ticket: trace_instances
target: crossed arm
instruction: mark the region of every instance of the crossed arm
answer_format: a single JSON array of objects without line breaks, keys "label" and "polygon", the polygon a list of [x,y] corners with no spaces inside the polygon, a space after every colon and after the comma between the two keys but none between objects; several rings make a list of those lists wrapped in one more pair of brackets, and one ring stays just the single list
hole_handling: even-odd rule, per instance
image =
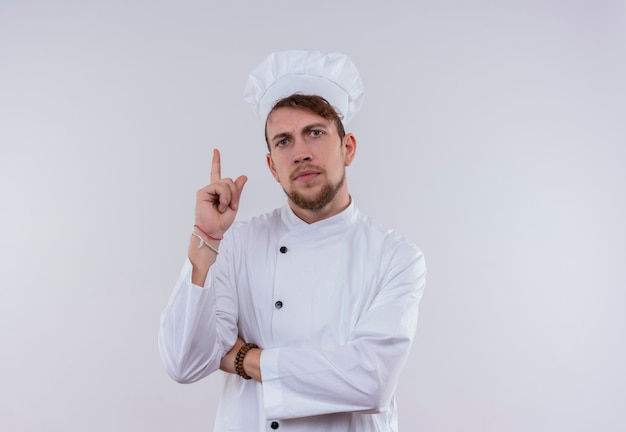
[{"label": "crossed arm", "polygon": [[[351,411],[379,412],[387,406],[407,357],[414,334],[417,316],[417,307],[423,286],[425,270],[421,253],[412,249],[403,248],[391,256],[387,272],[379,293],[363,314],[345,342],[332,346],[267,347],[263,350],[251,350],[245,358],[244,369],[247,374],[262,383],[267,418],[288,418]],[[190,284],[191,269],[188,264],[164,314],[161,332],[161,352],[171,377],[180,382],[194,382],[219,369],[234,374],[234,357],[244,341],[237,337],[239,316],[229,312],[239,309],[236,294],[224,285],[226,274],[211,272],[205,289]],[[230,255],[229,244],[221,252]]]},{"label": "crossed arm", "polygon": [[[259,348],[251,348],[244,357],[243,368],[246,374],[257,381],[262,382],[260,363],[261,351],[263,350]],[[234,365],[236,356],[238,352],[245,342],[239,336],[236,342],[232,349],[223,357],[220,363],[220,369],[225,372],[233,374],[236,374]]]}]

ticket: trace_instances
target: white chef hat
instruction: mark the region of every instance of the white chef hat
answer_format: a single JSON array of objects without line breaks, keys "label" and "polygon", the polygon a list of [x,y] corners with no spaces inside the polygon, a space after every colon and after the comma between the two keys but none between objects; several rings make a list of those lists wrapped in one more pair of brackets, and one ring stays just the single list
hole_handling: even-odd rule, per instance
[{"label": "white chef hat", "polygon": [[348,123],[356,112],[360,109],[364,98],[364,88],[357,69],[352,62],[346,55],[336,52],[323,52],[315,50],[289,50],[272,53],[256,68],[249,75],[244,97],[245,101],[251,103],[254,111],[262,120],[266,120],[267,116],[277,101],[296,93],[321,96],[327,100],[338,112],[342,117],[344,125]]}]

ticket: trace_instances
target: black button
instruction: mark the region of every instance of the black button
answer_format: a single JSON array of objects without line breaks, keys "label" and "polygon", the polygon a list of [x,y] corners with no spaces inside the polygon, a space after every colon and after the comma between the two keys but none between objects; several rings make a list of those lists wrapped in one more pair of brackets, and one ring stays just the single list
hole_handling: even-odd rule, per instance
[{"label": "black button", "polygon": [[285,254],[288,250],[288,248],[284,246],[281,246],[283,247],[279,247],[281,248],[279,249],[281,253]]},{"label": "black button", "polygon": [[276,301],[275,304],[276,309],[281,309],[283,305],[282,301]]},{"label": "black button", "polygon": [[274,430],[279,428],[279,423],[275,421],[273,421],[270,426]]}]

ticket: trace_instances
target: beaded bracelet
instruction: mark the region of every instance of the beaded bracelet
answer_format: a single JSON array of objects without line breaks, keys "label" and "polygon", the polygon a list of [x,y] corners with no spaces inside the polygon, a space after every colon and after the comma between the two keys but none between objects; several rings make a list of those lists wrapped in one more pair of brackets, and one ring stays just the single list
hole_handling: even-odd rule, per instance
[{"label": "beaded bracelet", "polygon": [[254,348],[258,348],[257,344],[251,343],[245,343],[239,350],[236,355],[234,362],[234,366],[235,368],[236,374],[247,380],[252,378],[246,374],[243,365],[244,359],[249,350]]}]

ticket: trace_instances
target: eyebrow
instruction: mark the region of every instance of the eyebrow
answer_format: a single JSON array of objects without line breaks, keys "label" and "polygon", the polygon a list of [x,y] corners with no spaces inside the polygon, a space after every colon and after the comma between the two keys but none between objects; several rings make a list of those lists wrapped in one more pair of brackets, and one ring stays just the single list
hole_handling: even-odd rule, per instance
[{"label": "eyebrow", "polygon": [[271,138],[270,142],[274,142],[280,139],[281,141],[283,138],[287,138],[291,136],[291,134],[287,132],[284,132],[277,134]]},{"label": "eyebrow", "polygon": [[328,127],[326,124],[322,123],[314,123],[306,126],[302,129],[305,133],[309,132],[314,129],[327,129]]},{"label": "eyebrow", "polygon": [[[312,130],[317,129],[322,129],[326,130],[328,129],[328,125],[320,122],[318,123],[314,123],[307,125],[302,128],[302,132],[306,134]],[[275,135],[271,138],[271,142],[275,142],[277,140],[290,137],[293,135],[289,132],[282,132]]]}]

